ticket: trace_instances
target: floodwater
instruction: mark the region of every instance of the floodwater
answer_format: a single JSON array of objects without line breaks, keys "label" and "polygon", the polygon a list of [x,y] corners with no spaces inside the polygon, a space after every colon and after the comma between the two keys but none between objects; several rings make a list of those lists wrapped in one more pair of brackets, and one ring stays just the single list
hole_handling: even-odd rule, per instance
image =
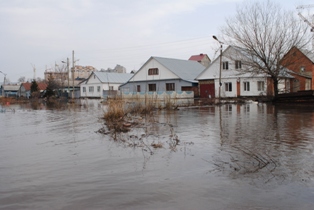
[{"label": "floodwater", "polygon": [[[119,141],[114,141],[110,135],[105,135],[95,132],[104,125],[101,119],[105,108],[97,101],[86,101],[84,106],[70,107],[64,110],[34,110],[27,106],[8,106],[5,113],[0,113],[0,209],[155,209],[314,209],[314,107],[278,106],[259,104],[229,105],[196,108],[185,108],[169,112],[160,110],[154,118],[154,126],[140,128],[124,135],[142,136],[147,144],[152,141],[163,143],[163,148],[154,149],[150,152],[148,148],[127,146]],[[169,149],[170,140],[175,134],[180,141],[175,148]]]}]

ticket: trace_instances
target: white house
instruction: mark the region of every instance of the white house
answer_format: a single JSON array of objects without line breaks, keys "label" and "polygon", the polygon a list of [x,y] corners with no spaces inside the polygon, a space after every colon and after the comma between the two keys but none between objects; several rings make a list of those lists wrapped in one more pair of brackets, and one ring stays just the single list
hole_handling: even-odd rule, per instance
[{"label": "white house", "polygon": [[86,98],[104,98],[108,96],[109,95],[116,95],[119,89],[119,85],[126,83],[133,75],[134,74],[124,73],[116,73],[104,72],[94,71],[96,72],[92,72],[90,76],[88,77],[86,81],[82,82],[80,85],[80,93],[81,97]]},{"label": "white house", "polygon": [[162,93],[170,94],[174,93],[177,95],[187,91],[191,93],[193,97],[198,94],[198,81],[195,79],[198,74],[200,74],[205,67],[196,61],[175,59],[170,58],[154,57],[150,57],[146,62],[134,75],[126,84],[121,85],[120,89],[123,93],[128,94],[147,94],[145,93],[153,94],[164,94]]},{"label": "white house", "polygon": [[[244,65],[246,58],[238,48],[230,46],[222,53],[221,64],[221,84],[220,95],[222,98],[227,97],[255,96],[269,96],[273,95],[273,83],[271,79],[268,75],[264,74],[251,74],[243,70],[248,67]],[[213,98],[219,96],[220,58],[218,57],[210,64],[211,65],[195,78],[199,81],[200,95],[203,98]],[[282,87],[282,83],[278,86]],[[289,78],[289,75],[286,76]]]}]

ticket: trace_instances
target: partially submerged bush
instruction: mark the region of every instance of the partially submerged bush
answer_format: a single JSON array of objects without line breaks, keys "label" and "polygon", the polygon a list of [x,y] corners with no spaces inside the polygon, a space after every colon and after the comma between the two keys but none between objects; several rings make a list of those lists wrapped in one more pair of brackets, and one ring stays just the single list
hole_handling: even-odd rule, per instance
[{"label": "partially submerged bush", "polygon": [[104,119],[107,121],[115,121],[124,117],[125,113],[125,109],[124,104],[125,104],[123,100],[118,99],[116,100],[110,100],[108,101],[108,105],[107,110],[104,115]]}]

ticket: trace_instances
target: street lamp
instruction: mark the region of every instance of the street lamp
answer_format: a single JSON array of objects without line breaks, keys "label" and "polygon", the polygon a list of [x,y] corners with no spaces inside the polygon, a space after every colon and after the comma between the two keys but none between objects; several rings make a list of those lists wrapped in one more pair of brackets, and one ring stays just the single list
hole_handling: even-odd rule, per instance
[{"label": "street lamp", "polygon": [[1,72],[4,76],[4,81],[2,87],[2,96],[5,97],[4,92],[4,87],[6,79],[6,74],[4,72],[0,71],[0,74]]},{"label": "street lamp", "polygon": [[72,50],[72,87],[73,89],[72,94],[72,98],[73,100],[75,96],[74,93],[74,89],[75,89],[74,85],[74,81],[75,77],[74,78],[75,68],[75,64],[78,60],[79,62],[79,59],[75,60],[74,57],[74,50]]},{"label": "street lamp", "polygon": [[221,81],[221,77],[222,61],[222,54],[223,46],[221,45],[225,44],[219,40],[216,36],[213,36],[214,39],[219,42],[220,46],[220,60],[219,75],[219,94],[218,92],[219,96],[219,102],[220,104],[221,96],[221,88],[222,84]]}]

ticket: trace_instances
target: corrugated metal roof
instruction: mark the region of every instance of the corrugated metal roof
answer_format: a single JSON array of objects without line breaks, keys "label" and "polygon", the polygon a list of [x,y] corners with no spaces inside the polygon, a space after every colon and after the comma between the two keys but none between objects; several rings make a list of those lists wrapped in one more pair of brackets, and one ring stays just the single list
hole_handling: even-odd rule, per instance
[{"label": "corrugated metal roof", "polygon": [[[42,82],[38,82],[40,83],[37,83],[39,91],[40,90],[45,90],[47,88],[47,84]],[[27,83],[22,83],[22,87],[23,85],[26,91],[27,91],[31,89],[31,84],[33,83],[25,82]]]},{"label": "corrugated metal roof", "polygon": [[20,86],[18,85],[3,85],[4,90],[7,91],[18,91]]},{"label": "corrugated metal roof", "polygon": [[153,58],[172,72],[182,79],[188,81],[195,81],[195,79],[205,68],[204,66],[199,63],[195,61],[188,60],[184,60],[168,58],[157,57],[153,57]]},{"label": "corrugated metal roof", "polygon": [[97,76],[97,78],[103,83],[111,83],[122,84],[127,82],[133,75],[134,74],[124,73],[120,73],[102,72],[97,71],[93,73]]}]

